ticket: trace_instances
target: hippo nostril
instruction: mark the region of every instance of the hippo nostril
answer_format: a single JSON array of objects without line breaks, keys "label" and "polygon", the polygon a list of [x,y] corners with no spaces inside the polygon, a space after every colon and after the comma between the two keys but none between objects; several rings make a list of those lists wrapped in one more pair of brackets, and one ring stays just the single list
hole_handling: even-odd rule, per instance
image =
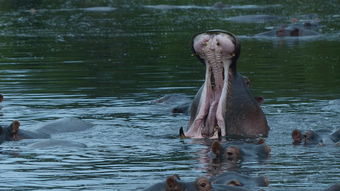
[{"label": "hippo nostril", "polygon": [[215,44],[218,46],[220,46],[220,43],[218,42]]},{"label": "hippo nostril", "polygon": [[232,156],[234,154],[231,152],[227,152],[228,157],[229,156]]}]

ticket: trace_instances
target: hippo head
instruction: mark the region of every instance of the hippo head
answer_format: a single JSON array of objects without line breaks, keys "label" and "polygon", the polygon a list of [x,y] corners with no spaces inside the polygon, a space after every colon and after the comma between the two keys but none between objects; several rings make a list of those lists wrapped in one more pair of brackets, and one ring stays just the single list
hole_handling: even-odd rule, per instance
[{"label": "hippo head", "polygon": [[312,130],[307,130],[304,134],[304,143],[305,145],[314,144],[322,144],[322,139],[317,133]]},{"label": "hippo head", "polygon": [[168,191],[183,191],[184,189],[183,185],[180,181],[180,179],[178,175],[176,174],[174,175],[170,175],[172,176],[167,177],[165,186],[165,190]]},{"label": "hippo head", "polygon": [[195,35],[192,41],[192,48],[193,52],[206,67],[205,78],[205,82],[203,86],[202,95],[198,105],[198,111],[195,115],[195,118],[189,128],[188,136],[197,138],[208,137],[218,137],[218,129],[221,129],[222,136],[225,136],[225,125],[224,116],[226,108],[228,89],[231,83],[229,80],[230,73],[236,73],[236,61],[240,54],[240,45],[239,41],[232,33],[221,30],[212,30]]},{"label": "hippo head", "polygon": [[293,140],[292,144],[293,143],[295,145],[300,144],[302,142],[303,138],[303,136],[300,130],[296,129],[292,131],[291,136]]},{"label": "hippo head", "polygon": [[195,184],[196,190],[201,191],[210,191],[212,190],[212,186],[210,180],[205,177],[200,177],[196,179]]},{"label": "hippo head", "polygon": [[228,161],[232,162],[236,162],[235,163],[240,161],[241,160],[242,160],[241,154],[241,150],[238,147],[234,146],[228,146],[226,149],[225,153],[225,157]]},{"label": "hippo head", "polygon": [[15,141],[19,140],[18,135],[20,124],[20,122],[16,120],[14,120],[11,124],[9,130],[10,131],[9,134],[10,135],[9,139],[13,141]]},{"label": "hippo head", "polygon": [[[234,63],[238,58],[240,54],[240,43],[238,39],[237,39],[235,35],[227,31],[221,30],[215,29],[217,30],[210,30],[206,32],[197,34],[198,35],[193,36],[192,45],[192,49],[193,53],[197,56],[200,61],[204,63],[208,67],[212,67],[217,64],[221,65],[228,60],[230,60]],[[220,53],[219,59],[212,58],[209,54],[216,53],[216,52]],[[228,69],[227,67],[223,69]]]}]

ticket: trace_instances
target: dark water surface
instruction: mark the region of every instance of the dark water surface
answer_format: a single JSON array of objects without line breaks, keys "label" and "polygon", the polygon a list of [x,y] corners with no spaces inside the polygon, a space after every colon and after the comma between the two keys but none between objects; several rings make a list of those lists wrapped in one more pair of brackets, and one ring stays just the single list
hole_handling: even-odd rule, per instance
[{"label": "dark water surface", "polygon": [[[294,129],[311,129],[326,128],[332,130],[340,127],[340,28],[339,1],[328,0],[324,1],[264,1],[229,1],[232,6],[222,9],[211,8],[215,1],[160,1],[156,0],[128,1],[20,1],[0,0],[0,91],[6,99],[0,105],[1,124],[6,125],[15,119],[20,121],[23,129],[35,129],[45,122],[64,117],[77,117],[96,124],[93,129],[78,133],[66,133],[53,136],[52,139],[71,140],[86,144],[88,148],[36,148],[29,145],[42,140],[26,140],[0,144],[0,190],[139,190],[162,180],[167,176],[176,173],[186,181],[191,181],[200,175],[209,176],[226,170],[224,166],[213,171],[206,154],[208,148],[204,141],[182,140],[177,138],[178,127],[186,126],[188,116],[170,114],[171,104],[155,104],[150,101],[167,94],[180,93],[191,99],[203,82],[204,68],[191,54],[190,47],[191,36],[198,32],[216,28],[232,31],[241,38],[242,49],[238,67],[240,72],[251,79],[253,95],[263,95],[266,102],[262,105],[272,130],[266,142],[272,147],[271,157],[264,161],[245,161],[239,171],[252,175],[267,175],[271,185],[264,189],[275,191],[320,190],[340,180],[340,148],[334,146],[318,147],[291,146],[290,132]],[[320,37],[289,38],[255,38],[254,35],[281,23],[288,23],[292,17],[320,19]],[[281,19],[267,22],[244,23],[232,22],[230,17],[256,14],[276,15]]]}]

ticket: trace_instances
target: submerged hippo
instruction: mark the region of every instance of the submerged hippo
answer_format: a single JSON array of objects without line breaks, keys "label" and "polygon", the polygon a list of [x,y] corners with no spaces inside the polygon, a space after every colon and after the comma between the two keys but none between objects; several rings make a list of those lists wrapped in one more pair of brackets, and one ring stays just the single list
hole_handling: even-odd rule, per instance
[{"label": "submerged hippo", "polygon": [[94,125],[90,123],[76,118],[62,118],[64,119],[59,119],[55,121],[47,123],[34,131],[30,131],[21,129],[19,129],[20,124],[19,121],[13,121],[8,127],[4,127],[0,128],[0,144],[4,141],[17,141],[23,139],[43,139],[50,138],[51,134],[80,131],[86,130],[92,127]]},{"label": "submerged hippo", "polygon": [[190,182],[182,182],[179,177],[178,175],[174,175],[167,177],[167,178],[164,182],[158,183],[150,187],[145,189],[144,191],[227,191],[225,190],[232,191],[247,191],[247,189],[241,187],[231,186],[220,184],[212,184],[210,180],[208,178],[204,177],[200,177],[195,180],[196,181]]},{"label": "submerged hippo", "polygon": [[325,191],[340,191],[340,183],[337,183],[324,190]]},{"label": "submerged hippo", "polygon": [[0,127],[0,143],[4,142],[5,141],[13,141],[18,139],[17,133],[18,133],[19,128],[20,124],[19,121],[15,120],[8,126],[6,127]]},{"label": "submerged hippo", "polygon": [[312,29],[312,24],[307,22],[305,23],[296,23],[287,25],[283,25],[276,27],[273,29],[272,30],[257,34],[256,36],[279,37],[291,37],[308,36],[312,36],[319,35],[321,34],[313,30]]},{"label": "submerged hippo", "polygon": [[211,146],[211,155],[214,163],[215,162],[220,162],[225,161],[235,163],[246,160],[252,160],[257,159],[259,160],[264,159],[268,157],[271,151],[270,147],[268,146],[264,143],[258,144],[247,143],[241,142],[232,142],[225,145],[221,145],[219,141],[214,141]]},{"label": "submerged hippo", "polygon": [[0,102],[2,102],[4,98],[2,94],[0,94]]},{"label": "submerged hippo", "polygon": [[242,75],[237,72],[236,63],[240,53],[240,42],[234,35],[229,32],[220,30],[213,30],[193,36],[192,47],[194,53],[200,61],[204,63],[206,67],[205,78],[205,82],[196,95],[191,105],[188,129],[182,136],[196,138],[216,138],[219,128],[222,136],[248,138],[267,137],[269,129],[266,118],[257,101],[251,94],[245,81]]},{"label": "submerged hippo", "polygon": [[89,129],[94,126],[92,123],[76,118],[68,117],[70,118],[64,118],[49,122],[37,129],[38,132],[49,134],[53,134],[69,132],[82,131]]},{"label": "submerged hippo", "polygon": [[50,135],[40,132],[35,132],[19,129],[20,125],[20,122],[16,120],[14,120],[9,126],[0,128],[0,143],[2,143],[4,141],[17,141],[23,139],[38,139],[49,138],[50,136]]},{"label": "submerged hippo", "polygon": [[301,144],[302,142],[306,145],[318,144],[322,145],[327,144],[334,144],[340,145],[340,129],[339,129],[332,133],[330,130],[326,129],[321,129],[313,131],[314,130],[307,130],[306,132],[302,133],[300,130],[296,129],[294,130],[293,130],[291,135],[293,140],[292,144]]},{"label": "submerged hippo", "polygon": [[29,145],[31,146],[29,147],[42,149],[59,148],[85,148],[88,146],[85,144],[72,141],[64,140],[59,140],[49,139],[48,140],[40,141]]},{"label": "submerged hippo", "polygon": [[226,172],[211,178],[210,181],[211,179],[212,184],[219,184],[233,186],[241,186],[247,188],[252,189],[256,187],[265,187],[269,185],[269,182],[267,177],[263,176],[253,177],[246,175],[245,175],[232,171],[228,172]]}]

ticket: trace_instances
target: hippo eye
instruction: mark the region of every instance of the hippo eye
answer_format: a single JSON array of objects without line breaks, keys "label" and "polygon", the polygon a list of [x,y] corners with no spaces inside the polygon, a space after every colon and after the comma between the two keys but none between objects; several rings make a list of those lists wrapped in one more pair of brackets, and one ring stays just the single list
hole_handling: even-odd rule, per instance
[{"label": "hippo eye", "polygon": [[220,46],[220,43],[218,42],[215,44],[218,46]]},{"label": "hippo eye", "polygon": [[201,183],[200,186],[202,187],[206,187],[206,183]]},{"label": "hippo eye", "polygon": [[227,152],[227,155],[232,156],[234,154],[231,152]]}]

